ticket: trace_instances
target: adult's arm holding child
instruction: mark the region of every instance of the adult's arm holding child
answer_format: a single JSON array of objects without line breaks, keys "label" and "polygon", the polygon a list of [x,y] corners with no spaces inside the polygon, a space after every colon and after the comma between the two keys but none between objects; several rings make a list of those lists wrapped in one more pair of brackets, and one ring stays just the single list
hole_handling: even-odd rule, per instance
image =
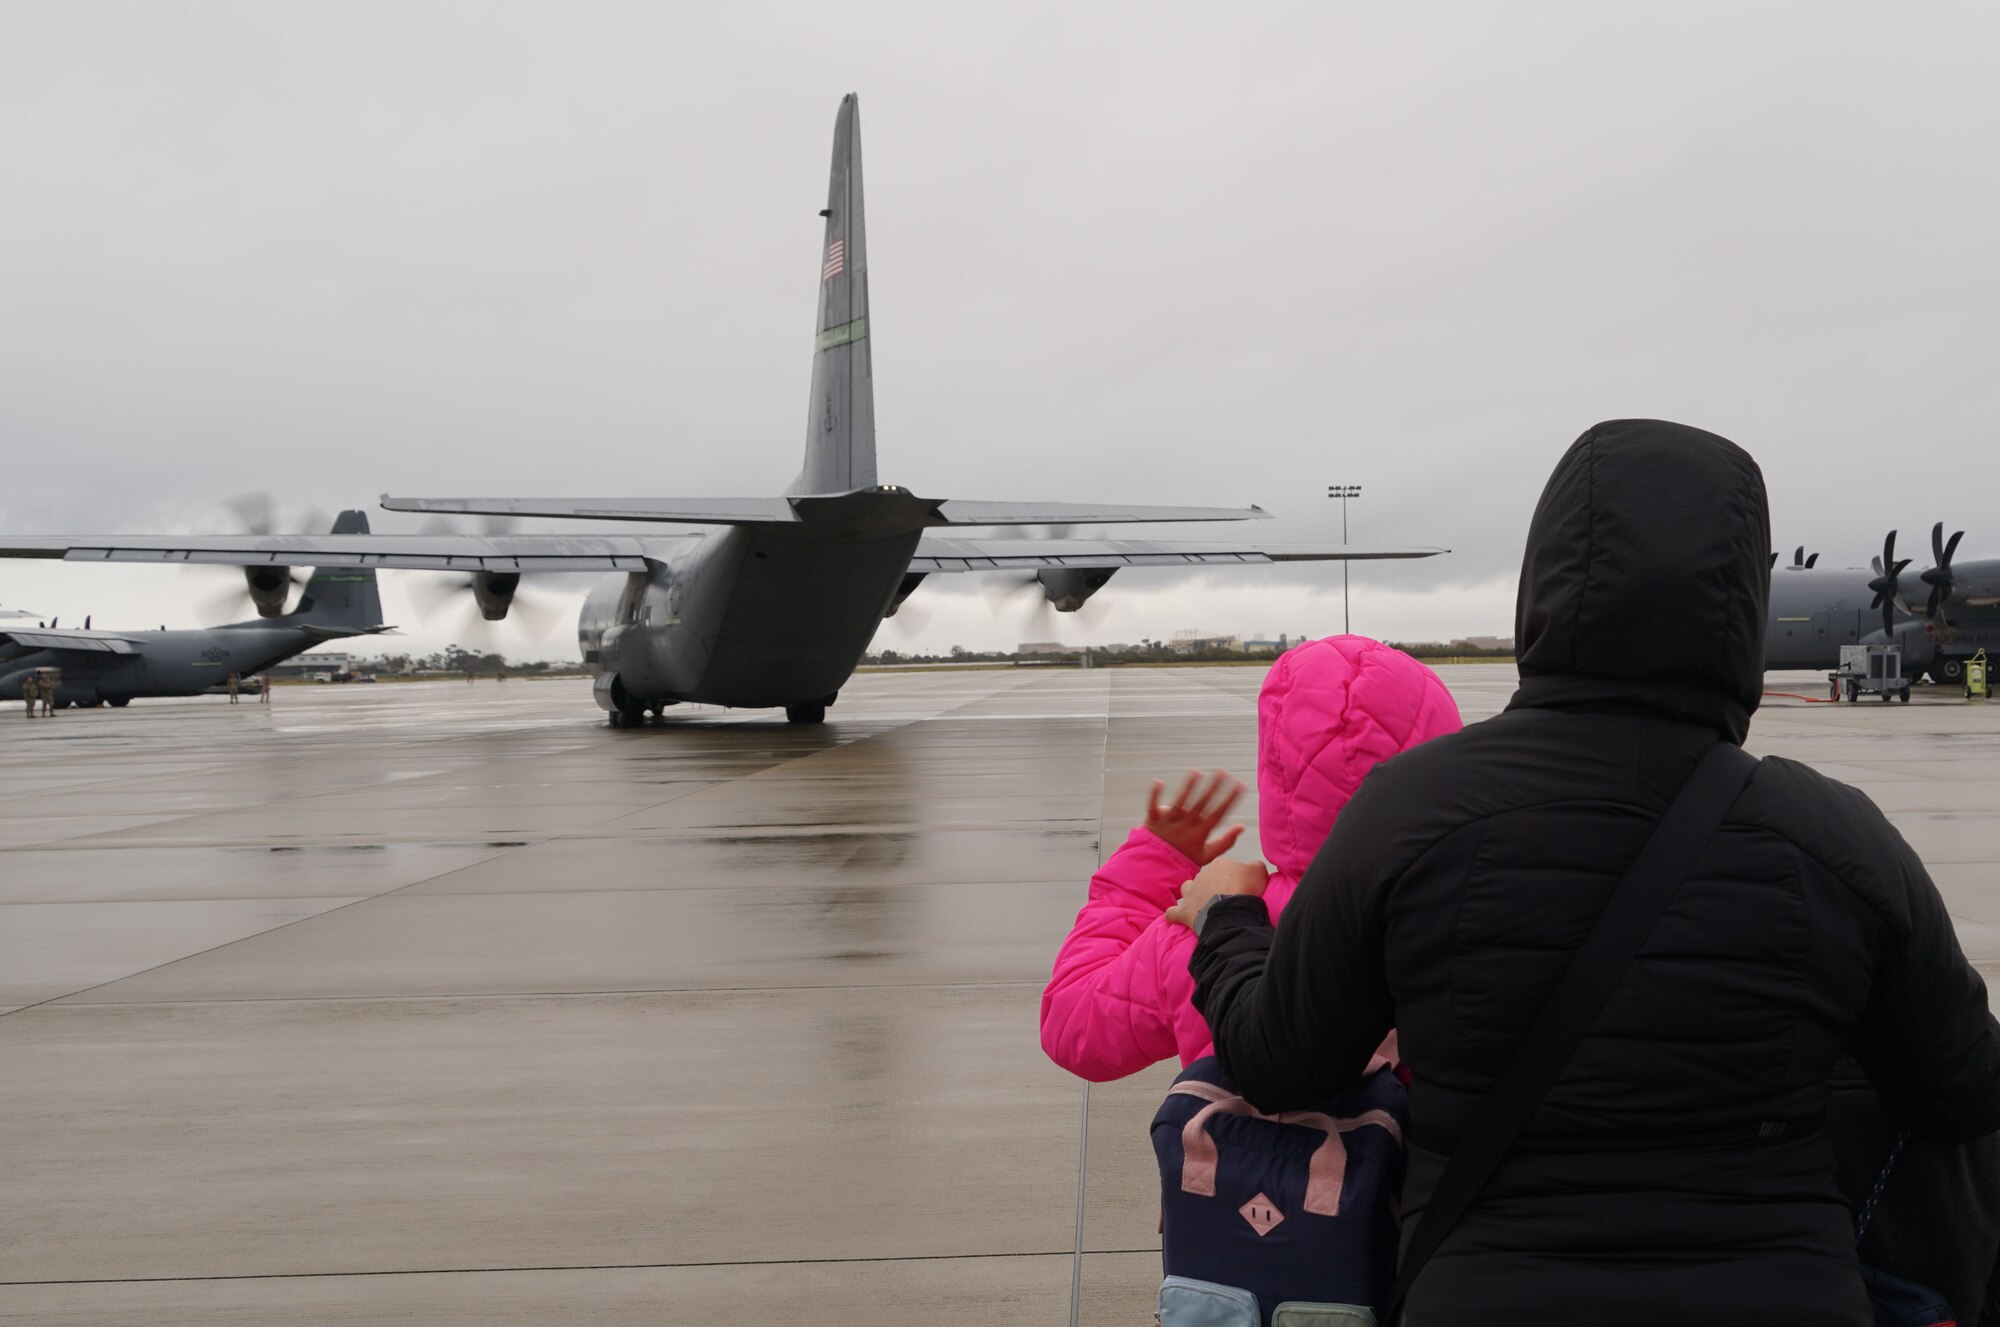
[{"label": "adult's arm holding child", "polygon": [[1218,1058],[1233,1083],[1254,1106],[1266,1112],[1305,1108],[1356,1083],[1393,1024],[1393,1005],[1383,968],[1379,895],[1371,889],[1365,784],[1304,875],[1286,910],[1284,927],[1274,928],[1262,898],[1241,890],[1209,887],[1230,879],[1221,862],[1196,878],[1188,902],[1202,906],[1200,934],[1191,958],[1195,1005],[1209,1024]]}]

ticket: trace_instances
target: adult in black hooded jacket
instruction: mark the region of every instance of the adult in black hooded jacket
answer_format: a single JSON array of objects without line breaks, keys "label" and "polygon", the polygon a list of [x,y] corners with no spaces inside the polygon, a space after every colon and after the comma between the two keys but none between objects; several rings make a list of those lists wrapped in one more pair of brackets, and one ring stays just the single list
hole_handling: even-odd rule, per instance
[{"label": "adult in black hooded jacket", "polygon": [[[1248,1098],[1267,1111],[1301,1107],[1349,1085],[1392,1025],[1414,1075],[1404,1230],[1413,1229],[1459,1136],[1642,844],[1703,753],[1718,741],[1743,742],[1761,691],[1769,541],[1765,488],[1753,459],[1724,438],[1669,422],[1630,420],[1597,425],[1558,464],[1533,517],[1517,606],[1521,685],[1505,713],[1379,765],[1344,811],[1274,932],[1259,898],[1224,895],[1203,910],[1192,968],[1222,1064]],[[1407,1305],[1409,1324],[1871,1323],[1823,1120],[1833,1064],[1850,1047],[1904,1127],[1943,1141],[2000,1130],[2000,1031],[1925,868],[1866,796],[1790,760],[1766,759],[1509,1157],[1417,1280]]]}]

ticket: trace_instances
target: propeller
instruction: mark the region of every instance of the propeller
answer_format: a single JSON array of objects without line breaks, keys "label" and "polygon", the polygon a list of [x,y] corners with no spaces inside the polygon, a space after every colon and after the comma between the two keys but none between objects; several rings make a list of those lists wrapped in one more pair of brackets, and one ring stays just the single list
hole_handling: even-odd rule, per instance
[{"label": "propeller", "polygon": [[563,603],[559,598],[524,587],[521,573],[484,573],[490,591],[505,596],[511,591],[503,618],[489,619],[479,601],[478,574],[426,573],[407,581],[406,588],[413,605],[423,617],[455,617],[462,632],[488,645],[498,637],[501,621],[514,622],[530,637],[538,639],[550,633],[562,615]]},{"label": "propeller", "polygon": [[[1044,639],[1055,639],[1059,611],[1049,600],[1046,586],[1035,572],[998,574],[984,578],[981,592],[996,615],[1017,617],[1023,630]],[[1067,523],[1036,526],[1010,526],[997,529],[995,539],[1059,539],[1077,537],[1080,528]],[[1103,622],[1111,605],[1093,597],[1087,600],[1072,613],[1066,614],[1087,630],[1093,630]]]},{"label": "propeller", "polygon": [[[236,495],[223,501],[223,516],[211,532],[220,534],[267,535],[283,533],[322,533],[328,528],[329,518],[324,510],[310,503],[282,509],[273,493],[259,490]],[[244,568],[212,564],[187,564],[186,571],[217,580],[226,575],[230,583],[195,601],[196,618],[205,625],[217,625],[258,615],[257,603],[248,586]],[[302,570],[277,566],[261,566],[248,573],[258,578],[260,588],[274,596],[282,586],[286,601],[309,579]]]},{"label": "propeller", "polygon": [[898,637],[908,640],[921,635],[934,619],[934,613],[929,609],[919,606],[912,606],[906,599],[885,621]]},{"label": "propeller", "polygon": [[1087,630],[1094,630],[1103,624],[1109,613],[1111,605],[1094,597],[1077,608],[1071,615]]},{"label": "propeller", "polygon": [[313,504],[306,503],[289,510],[281,509],[274,494],[266,489],[239,494],[224,501],[222,505],[231,516],[230,527],[220,532],[260,535],[284,533],[323,533],[329,522],[327,512]]},{"label": "propeller", "polygon": [[1017,620],[1023,633],[1043,639],[1052,639],[1055,635],[1056,610],[1048,600],[1043,586],[1034,573],[1012,573],[982,578],[981,591],[994,615]]},{"label": "propeller", "polygon": [[1060,616],[1070,616],[1087,630],[1093,630],[1104,621],[1110,606],[1092,597],[1071,614],[1061,615],[1047,596],[1047,589],[1035,572],[992,575],[983,579],[981,589],[991,609],[999,616],[1015,618],[1024,631],[1044,640],[1056,639],[1056,626]]},{"label": "propeller", "polygon": [[[421,573],[405,583],[408,594],[422,616],[456,616],[464,633],[488,645],[496,639],[500,621],[515,621],[532,639],[547,636],[562,615],[564,604],[558,597],[529,588],[523,572],[455,573]],[[514,517],[488,514],[475,518],[476,533],[489,536],[510,533],[517,523]],[[466,534],[463,526],[444,516],[432,516],[419,527],[420,534]],[[498,596],[506,606],[502,618],[488,618],[480,600],[481,576],[489,596]]]},{"label": "propeller", "polygon": [[1894,556],[1894,544],[1897,532],[1893,530],[1886,536],[1883,554],[1872,563],[1877,575],[1867,583],[1875,595],[1869,607],[1882,609],[1884,634],[1894,634],[1894,610],[1900,604],[1899,578],[1901,573],[1909,564],[1909,559],[1897,560]]},{"label": "propeller", "polygon": [[1964,531],[1954,532],[1947,543],[1943,538],[1943,523],[1939,522],[1933,527],[1932,542],[1935,565],[1921,573],[1920,579],[1931,587],[1926,609],[1927,617],[1941,620],[1941,610],[1953,591],[1954,583],[1950,564]]}]

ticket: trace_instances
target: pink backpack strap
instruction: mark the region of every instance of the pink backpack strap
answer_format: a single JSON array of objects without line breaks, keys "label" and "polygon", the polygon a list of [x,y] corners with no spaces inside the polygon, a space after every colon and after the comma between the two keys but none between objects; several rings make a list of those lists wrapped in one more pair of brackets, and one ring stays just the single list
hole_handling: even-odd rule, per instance
[{"label": "pink backpack strap", "polygon": [[[1318,1112],[1292,1112],[1265,1116],[1243,1099],[1209,1083],[1189,1082],[1176,1084],[1169,1092],[1192,1096],[1208,1102],[1182,1129],[1183,1161],[1180,1190],[1200,1196],[1215,1196],[1218,1152],[1208,1127],[1214,1115],[1221,1113],[1321,1129],[1326,1136],[1311,1158],[1304,1206],[1306,1211],[1321,1216],[1338,1216],[1346,1158],[1341,1136],[1345,1124],[1349,1129],[1378,1121],[1364,1117],[1345,1122]],[[1367,1114],[1379,1117],[1394,1130],[1394,1120],[1377,1110]]]}]

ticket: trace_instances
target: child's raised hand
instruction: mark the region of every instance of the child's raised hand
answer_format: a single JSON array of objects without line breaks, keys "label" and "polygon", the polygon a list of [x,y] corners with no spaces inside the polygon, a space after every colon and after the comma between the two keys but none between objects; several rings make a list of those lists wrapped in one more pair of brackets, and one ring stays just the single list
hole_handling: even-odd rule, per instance
[{"label": "child's raised hand", "polygon": [[1244,793],[1244,785],[1225,771],[1215,770],[1204,787],[1199,772],[1191,770],[1171,805],[1162,806],[1160,799],[1165,783],[1155,780],[1149,794],[1144,827],[1199,865],[1205,865],[1226,853],[1244,831],[1244,825],[1234,824],[1217,836],[1215,829]]}]

